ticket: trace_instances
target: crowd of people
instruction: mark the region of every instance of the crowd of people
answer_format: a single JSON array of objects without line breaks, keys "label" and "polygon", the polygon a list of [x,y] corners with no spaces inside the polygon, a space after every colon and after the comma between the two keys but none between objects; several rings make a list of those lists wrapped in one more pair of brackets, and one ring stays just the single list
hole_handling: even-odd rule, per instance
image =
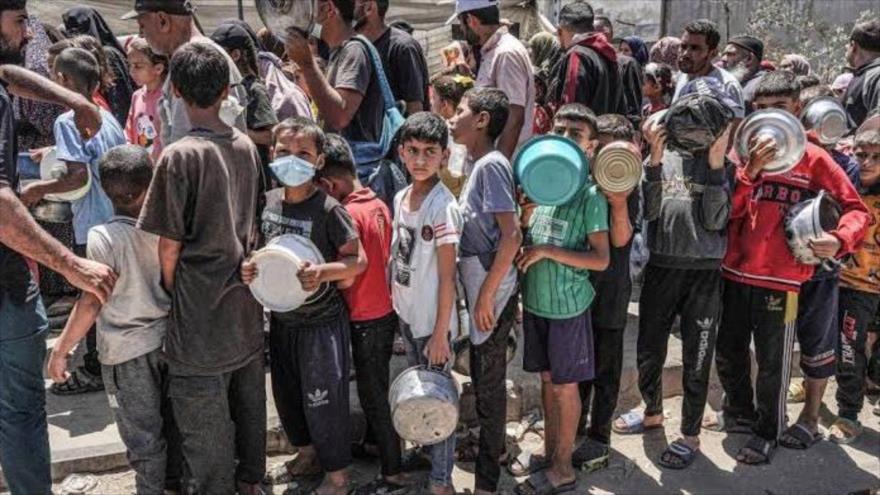
[{"label": "crowd of people", "polygon": [[[539,33],[524,43],[511,33],[496,0],[456,0],[455,11],[464,38],[442,49],[443,70],[431,76],[425,54],[407,22],[387,23],[390,0],[320,0],[314,3],[319,32],[271,33],[234,20],[202,33],[189,0],[137,0],[127,16],[138,36],[116,37],[98,11],[83,6],[65,12],[61,29],[28,16],[26,0],[0,0],[0,464],[12,494],[52,493],[43,372],[57,395],[105,391],[136,478],[137,493],[260,494],[271,484],[321,477],[314,494],[402,494],[411,488],[412,456],[426,459],[431,475],[421,494],[452,495],[456,436],[406,455],[388,404],[390,361],[399,337],[410,365],[444,367],[454,358],[452,341],[468,338],[479,435],[475,454],[475,494],[497,493],[503,463],[513,476],[526,476],[516,494],[578,493],[576,473],[607,467],[613,435],[636,435],[664,426],[662,371],[676,318],[683,347],[681,434],[656,461],[666,469],[686,469],[700,453],[701,428],[750,436],[735,458],[747,465],[768,464],[777,448],[806,449],[821,439],[819,412],[828,378],[837,377],[836,418],[828,439],[845,444],[859,438],[869,372],[877,348],[880,252],[880,19],[853,27],[842,74],[831,82],[817,78],[803,54],[767,61],[762,40],[745,34],[723,41],[714,22],[689,21],[680,36],[649,43],[635,36],[615,38],[613,22],[579,0],[560,9],[556,33]],[[543,133],[569,138],[590,161],[611,142],[628,142],[645,155],[642,182],[629,192],[607,192],[591,179],[564,205],[535,205],[518,186],[511,162],[524,144]],[[849,132],[832,143],[807,128],[804,157],[787,173],[769,173],[781,143],[762,135],[736,147],[737,127],[754,112],[769,109],[794,115],[821,96],[837,99],[847,114]],[[505,452],[507,338],[522,323],[525,371],[540,374],[545,433],[543,454],[514,457]],[[314,295],[294,311],[265,311],[248,288],[263,276],[252,254],[288,233],[308,238],[324,260],[300,264],[295,284]],[[839,220],[808,245],[823,265],[804,264],[787,245],[785,219],[801,202],[827,194],[840,210]],[[646,407],[615,417],[622,370],[624,332],[634,279],[639,279],[638,385]],[[351,368],[382,472],[371,483],[351,488],[352,440],[349,394]],[[56,273],[79,293],[69,318],[46,360],[45,273]],[[275,407],[297,457],[267,471],[265,372],[267,358]],[[36,221],[28,211],[71,191],[86,191],[71,202],[72,220],[63,226]],[[725,395],[723,410],[704,418],[713,358]],[[38,162],[51,152],[63,166],[52,175],[28,177],[24,161]],[[796,338],[804,380],[791,383],[790,370]],[[801,415],[789,422],[786,400],[805,401]],[[70,369],[69,357],[85,341],[84,365]],[[752,341],[758,379],[751,379]]]}]

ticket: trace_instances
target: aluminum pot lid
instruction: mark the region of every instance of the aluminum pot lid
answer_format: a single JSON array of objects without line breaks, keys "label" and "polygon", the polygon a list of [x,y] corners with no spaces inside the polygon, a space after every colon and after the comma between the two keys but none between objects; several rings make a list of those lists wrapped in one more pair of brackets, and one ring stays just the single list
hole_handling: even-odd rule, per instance
[{"label": "aluminum pot lid", "polygon": [[262,21],[272,34],[282,42],[286,41],[288,29],[294,28],[300,31],[305,35],[309,34],[314,24],[313,17],[315,9],[313,0],[255,0],[257,11]]},{"label": "aluminum pot lid", "polygon": [[749,143],[753,137],[768,136],[775,141],[777,150],[776,158],[765,166],[762,173],[769,175],[781,174],[791,170],[799,163],[805,153],[807,140],[805,129],[799,120],[787,112],[776,109],[766,109],[754,112],[743,121],[738,130],[735,142],[740,157],[747,158],[749,154]]},{"label": "aluminum pot lid", "polygon": [[825,145],[833,144],[840,140],[848,131],[848,120],[846,112],[839,102],[833,97],[824,96],[812,99],[801,112],[801,120],[805,128],[815,132],[820,142]]}]

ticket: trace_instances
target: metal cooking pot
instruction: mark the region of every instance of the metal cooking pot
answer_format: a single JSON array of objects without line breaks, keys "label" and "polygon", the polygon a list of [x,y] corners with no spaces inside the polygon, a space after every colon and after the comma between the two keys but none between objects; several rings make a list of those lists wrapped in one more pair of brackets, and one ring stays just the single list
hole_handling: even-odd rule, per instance
[{"label": "metal cooking pot", "polygon": [[638,185],[642,175],[642,167],[641,154],[634,144],[624,141],[615,141],[603,147],[599,153],[591,170],[594,181],[600,186],[603,191],[614,193],[628,192]]},{"label": "metal cooking pot", "polygon": [[315,10],[314,0],[255,0],[256,7],[261,20],[273,35],[281,41],[285,41],[287,37],[287,31],[292,28],[298,30],[305,36],[310,33],[314,25],[313,17]]},{"label": "metal cooking pot", "polygon": [[416,366],[403,371],[390,386],[389,397],[393,426],[401,438],[424,446],[437,444],[449,438],[456,431],[459,415],[459,391],[456,383],[451,374],[443,370],[424,366]]},{"label": "metal cooking pot", "polygon": [[832,198],[825,194],[825,191],[820,191],[816,197],[796,204],[789,211],[785,220],[785,232],[787,242],[795,258],[802,264],[815,265],[828,261],[835,263],[830,260],[824,260],[816,257],[809,245],[810,241],[818,238],[824,233],[836,228],[841,214],[841,208]]},{"label": "metal cooking pot", "polygon": [[774,140],[777,151],[775,159],[764,167],[763,173],[769,175],[781,174],[791,170],[799,163],[805,152],[807,140],[805,129],[799,120],[787,112],[776,109],[766,109],[754,112],[743,121],[738,130],[735,142],[737,151],[740,157],[748,157],[750,141],[755,137],[766,136]]},{"label": "metal cooking pot", "polygon": [[843,107],[835,98],[825,96],[812,99],[801,112],[801,120],[805,128],[814,131],[823,145],[833,144],[840,140],[848,131],[848,121],[846,113]]},{"label": "metal cooking pot", "polygon": [[54,223],[70,223],[74,219],[70,202],[61,201],[43,200],[29,210],[34,218],[45,222]]},{"label": "metal cooking pot", "polygon": [[[470,356],[471,342],[469,337],[466,336],[453,343],[454,360],[452,368],[455,372],[465,376],[470,376]],[[508,333],[507,342],[506,362],[509,363],[514,359],[517,348],[517,338],[514,332]]]}]

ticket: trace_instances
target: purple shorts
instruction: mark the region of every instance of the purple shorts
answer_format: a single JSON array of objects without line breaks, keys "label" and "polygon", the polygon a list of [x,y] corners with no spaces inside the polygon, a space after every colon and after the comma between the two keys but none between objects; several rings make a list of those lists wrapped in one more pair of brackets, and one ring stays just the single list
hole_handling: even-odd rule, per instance
[{"label": "purple shorts", "polygon": [[549,319],[524,311],[524,369],[528,372],[550,372],[552,383],[559,385],[593,380],[595,374],[593,336],[589,309],[577,317],[565,319]]}]

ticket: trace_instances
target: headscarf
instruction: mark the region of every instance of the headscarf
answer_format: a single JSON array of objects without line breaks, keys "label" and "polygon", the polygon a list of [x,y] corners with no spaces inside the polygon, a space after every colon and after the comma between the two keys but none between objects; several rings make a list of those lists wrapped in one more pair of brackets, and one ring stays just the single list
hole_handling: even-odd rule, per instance
[{"label": "headscarf", "polygon": [[648,63],[649,55],[645,42],[640,37],[634,36],[627,36],[622,39],[629,47],[632,53],[632,57],[642,66],[644,66]]},{"label": "headscarf", "polygon": [[853,73],[849,72],[845,72],[837,76],[832,83],[831,87],[833,91],[842,93],[846,91],[850,84],[853,78]]},{"label": "headscarf", "polygon": [[556,36],[548,32],[539,32],[530,39],[528,45],[532,60],[532,65],[536,68],[538,72],[549,75],[550,71],[558,60],[562,53],[561,47]]},{"label": "headscarf", "polygon": [[256,33],[250,25],[246,22],[242,20],[236,19],[229,19],[220,23],[218,27],[225,25],[234,25],[239,27],[246,31],[248,35],[251,39],[253,43],[255,48],[258,52],[266,50]]},{"label": "headscarf", "polygon": [[678,59],[680,50],[681,42],[679,38],[670,36],[662,38],[655,43],[650,50],[649,61],[669,65],[674,71],[678,72]]},{"label": "headscarf", "polygon": [[780,69],[788,70],[792,72],[796,75],[809,75],[811,72],[811,66],[807,58],[799,54],[787,54],[782,59],[779,64]]},{"label": "headscarf", "polygon": [[65,31],[69,37],[80,35],[89,35],[95,38],[100,42],[102,46],[116,49],[124,56],[126,52],[113,33],[109,26],[99,12],[93,8],[85,7],[77,7],[69,10],[62,15]]}]

